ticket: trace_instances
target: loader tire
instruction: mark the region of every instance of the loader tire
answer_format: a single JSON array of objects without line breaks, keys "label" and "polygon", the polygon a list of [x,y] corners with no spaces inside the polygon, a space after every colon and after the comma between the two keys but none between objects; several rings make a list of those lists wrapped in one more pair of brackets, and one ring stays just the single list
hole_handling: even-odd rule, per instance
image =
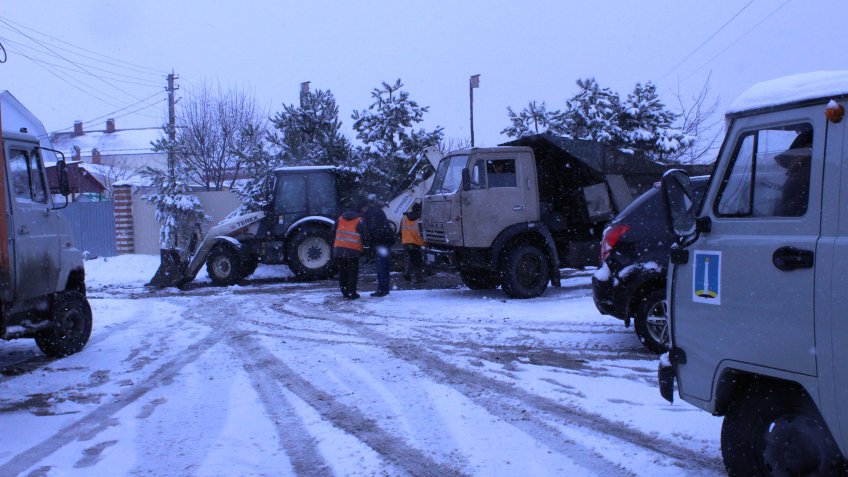
[{"label": "loader tire", "polygon": [[510,298],[518,298],[522,299],[538,297],[543,294],[549,281],[548,260],[544,252],[537,246],[530,244],[517,244],[505,252],[501,261],[500,274],[502,289]]},{"label": "loader tire", "polygon": [[233,247],[224,245],[218,245],[210,252],[206,262],[208,275],[214,284],[220,286],[227,286],[234,285],[243,278],[241,265],[239,255]]},{"label": "loader tire", "polygon": [[90,306],[85,296],[78,291],[74,290],[57,294],[52,307],[52,327],[37,332],[35,339],[37,345],[45,355],[55,358],[61,358],[81,351],[89,339],[92,329],[93,320]]},{"label": "loader tire", "polygon": [[247,255],[242,257],[240,261],[241,273],[241,278],[246,278],[252,275],[256,270],[258,266],[259,262],[259,257],[255,255]]},{"label": "loader tire", "polygon": [[335,272],[335,268],[332,256],[333,235],[331,230],[325,227],[305,226],[293,235],[289,241],[286,254],[289,267],[296,276],[304,280],[318,280],[332,277]]}]

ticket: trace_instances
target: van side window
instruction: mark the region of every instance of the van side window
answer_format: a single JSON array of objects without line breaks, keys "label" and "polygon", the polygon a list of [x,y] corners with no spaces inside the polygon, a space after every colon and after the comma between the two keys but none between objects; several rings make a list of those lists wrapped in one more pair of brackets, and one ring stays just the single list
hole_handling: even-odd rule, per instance
[{"label": "van side window", "polygon": [[490,160],[486,161],[486,169],[489,188],[510,187],[517,187],[515,159],[505,159],[503,160]]},{"label": "van side window", "polygon": [[740,137],[735,149],[730,168],[724,177],[714,210],[717,215],[731,217],[800,217],[806,213],[809,197],[810,173],[813,132],[811,124],[797,124],[790,126],[752,131]]}]

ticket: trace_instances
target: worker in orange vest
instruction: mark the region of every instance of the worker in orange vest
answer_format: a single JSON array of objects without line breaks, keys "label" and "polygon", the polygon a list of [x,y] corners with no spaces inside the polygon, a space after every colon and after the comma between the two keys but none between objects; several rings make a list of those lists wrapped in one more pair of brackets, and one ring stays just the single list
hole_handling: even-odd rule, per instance
[{"label": "worker in orange vest", "polygon": [[345,298],[353,300],[360,297],[357,290],[359,267],[359,259],[363,249],[362,235],[364,234],[364,225],[358,210],[362,207],[351,208],[352,201],[336,222],[335,229],[334,256],[335,262],[338,269],[340,290]]},{"label": "worker in orange vest", "polygon": [[422,207],[420,203],[417,202],[412,205],[411,209],[404,214],[401,223],[401,236],[403,247],[407,254],[407,266],[403,277],[408,281],[414,277],[416,283],[423,283],[425,280],[422,247],[425,243],[420,234],[419,225]]}]

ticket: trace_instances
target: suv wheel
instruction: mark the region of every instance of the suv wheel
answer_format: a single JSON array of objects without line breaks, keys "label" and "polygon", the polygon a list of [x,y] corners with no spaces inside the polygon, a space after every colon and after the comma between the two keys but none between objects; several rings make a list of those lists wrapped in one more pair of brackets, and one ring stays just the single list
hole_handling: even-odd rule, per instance
[{"label": "suv wheel", "polygon": [[501,284],[504,291],[510,298],[531,298],[540,296],[545,290],[549,279],[548,274],[548,261],[543,251],[534,245],[526,244],[518,244],[507,251],[502,262],[501,271]]},{"label": "suv wheel", "polygon": [[811,476],[816,475],[846,475],[846,463],[826,425],[807,394],[799,387],[784,388],[768,386],[747,389],[745,395],[734,401],[724,418],[721,435],[721,450],[726,470],[730,476],[775,475]]},{"label": "suv wheel", "polygon": [[635,322],[635,331],[639,339],[646,348],[651,351],[658,354],[664,353],[668,350],[670,338],[670,332],[668,324],[668,311],[665,290],[654,290],[641,300],[636,311]]},{"label": "suv wheel", "polygon": [[214,284],[221,286],[228,286],[236,284],[242,277],[242,269],[237,251],[233,247],[224,245],[217,245],[209,254],[207,261],[207,273]]},{"label": "suv wheel", "polygon": [[490,272],[485,270],[473,269],[460,269],[460,276],[463,282],[469,289],[476,290],[489,290],[496,289],[499,285],[496,273]]},{"label": "suv wheel", "polygon": [[36,344],[45,355],[56,358],[64,357],[81,351],[89,339],[92,329],[92,312],[85,296],[78,291],[66,291],[56,295],[52,309],[52,316],[53,326],[38,332],[35,337]]}]

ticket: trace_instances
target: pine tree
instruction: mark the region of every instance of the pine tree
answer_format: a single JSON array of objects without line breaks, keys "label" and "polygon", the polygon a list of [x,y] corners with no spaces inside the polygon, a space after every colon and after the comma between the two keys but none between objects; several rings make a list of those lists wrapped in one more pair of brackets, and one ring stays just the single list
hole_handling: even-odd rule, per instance
[{"label": "pine tree", "polygon": [[265,134],[265,131],[251,124],[243,134],[252,138],[249,149],[242,151],[236,151],[242,161],[244,170],[248,178],[236,187],[234,191],[242,201],[242,205],[229,216],[236,216],[258,211],[265,209],[269,204],[271,198],[267,187],[274,176],[274,170],[284,165],[283,154],[278,151],[273,151],[271,146],[262,139]]},{"label": "pine tree", "polygon": [[[197,197],[190,194],[191,190],[188,179],[189,173],[185,164],[175,159],[173,166],[164,171],[148,167],[141,172],[147,177],[157,192],[144,197],[156,207],[156,219],[160,225],[160,244],[162,248],[183,248],[188,246],[191,237],[201,224],[210,220],[203,210],[201,203]],[[165,136],[153,143],[154,150],[167,152],[173,156],[178,143],[168,140],[168,127],[165,126]]]},{"label": "pine tree", "polygon": [[552,133],[575,139],[591,140],[617,146],[623,142],[620,120],[621,104],[618,94],[608,88],[601,88],[594,78],[577,79],[578,93],[566,102],[566,107],[562,112],[552,116],[550,120],[550,129]]},{"label": "pine tree", "polygon": [[679,129],[673,126],[679,116],[667,109],[658,96],[655,85],[649,82],[644,84],[637,83],[622,105],[622,112],[620,119],[624,140],[621,148],[627,152],[639,153],[653,160],[662,161],[671,154],[690,146],[694,139],[687,136]]},{"label": "pine tree", "polygon": [[355,156],[357,167],[363,175],[364,186],[385,199],[394,191],[404,179],[407,172],[422,155],[427,147],[437,145],[443,136],[441,126],[429,132],[422,128],[416,129],[416,125],[423,121],[424,114],[430,109],[410,99],[409,93],[402,90],[403,85],[399,78],[393,85],[383,82],[381,88],[375,88],[372,92],[373,103],[365,110],[354,112],[352,116],[357,137],[365,145],[356,149]]},{"label": "pine tree", "polygon": [[525,108],[516,114],[511,107],[507,108],[510,121],[513,124],[500,132],[510,137],[520,138],[526,136],[547,132],[550,126],[551,117],[556,117],[557,112],[552,116],[547,112],[545,103],[537,104],[537,101],[531,101]]},{"label": "pine tree", "polygon": [[350,143],[341,133],[342,124],[338,117],[338,109],[334,97],[330,91],[317,90],[301,94],[301,105],[283,105],[283,110],[275,115],[271,121],[276,130],[270,139],[271,143],[279,149],[286,164],[290,166],[313,165],[346,165],[350,157]]}]

